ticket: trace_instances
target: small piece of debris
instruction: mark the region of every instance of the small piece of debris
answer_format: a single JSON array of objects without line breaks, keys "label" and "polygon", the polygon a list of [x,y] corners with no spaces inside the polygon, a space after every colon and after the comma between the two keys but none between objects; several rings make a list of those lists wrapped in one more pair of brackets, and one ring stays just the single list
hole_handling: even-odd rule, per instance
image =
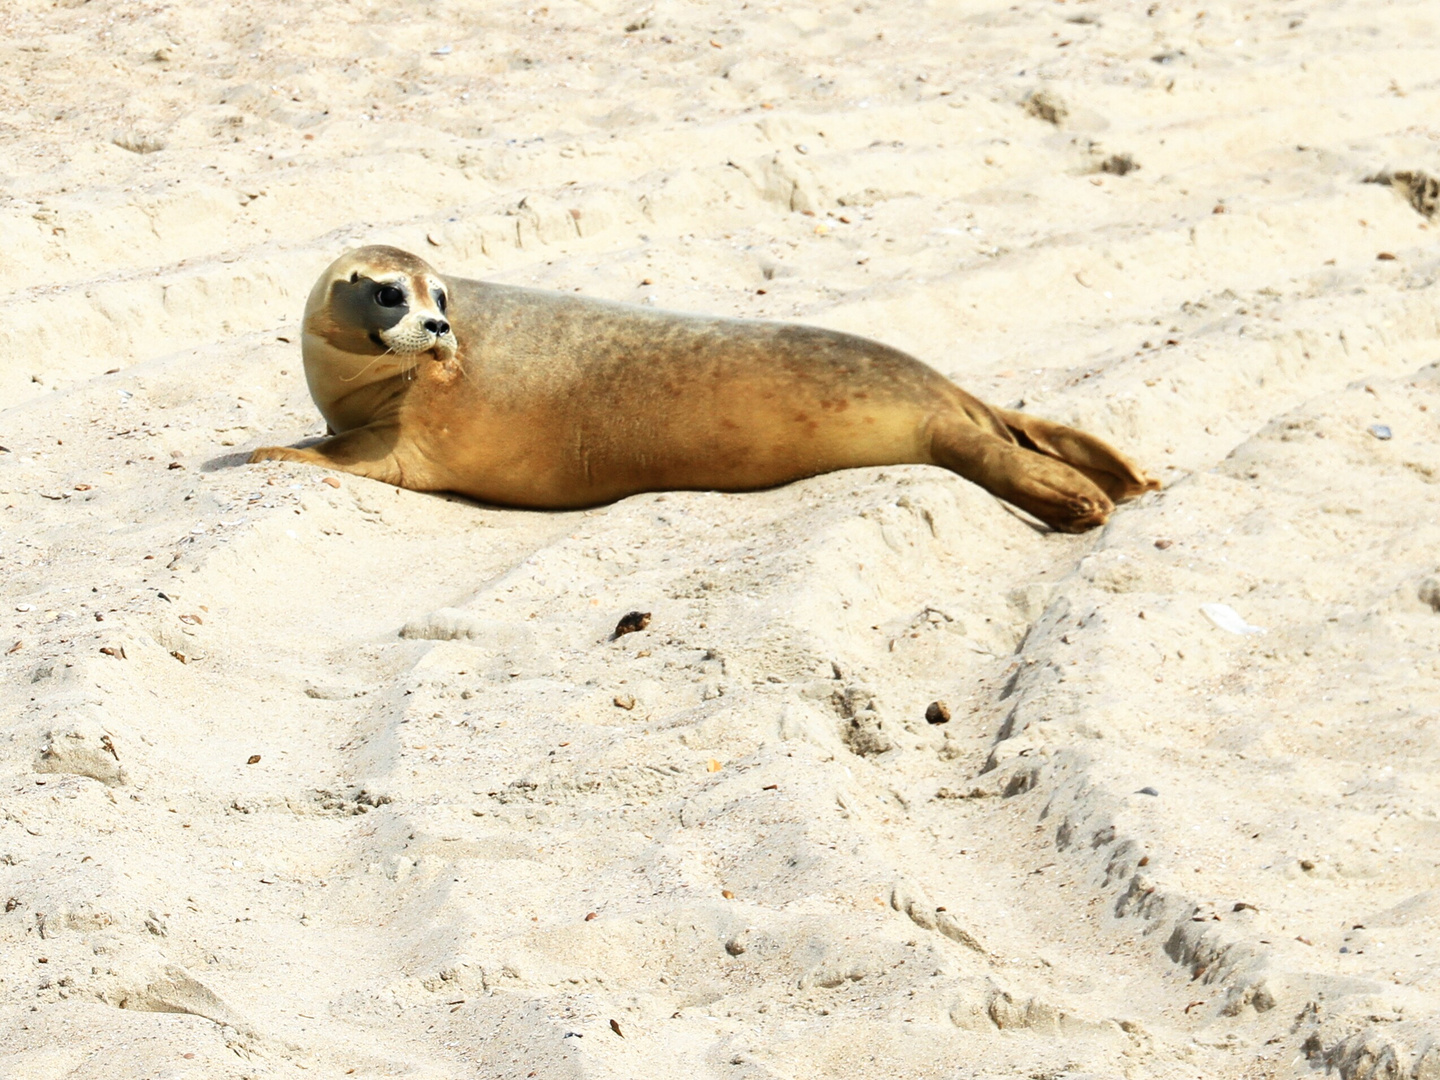
[{"label": "small piece of debris", "polygon": [[1024,105],[1026,113],[1054,125],[1059,126],[1069,114],[1069,108],[1062,99],[1045,89],[1039,89],[1030,94],[1025,100]]},{"label": "small piece of debris", "polygon": [[1245,910],[1259,912],[1258,907],[1250,903],[1241,901],[1234,904],[1232,908],[1232,912],[1239,912]]},{"label": "small piece of debris", "polygon": [[1173,540],[1161,538],[1154,541],[1154,546],[1160,550],[1165,550],[1173,546],[1174,542]]},{"label": "small piece of debris", "polygon": [[1130,154],[1115,154],[1102,161],[1099,167],[1099,172],[1120,176],[1124,176],[1141,167]]},{"label": "small piece of debris", "polygon": [[1386,441],[1393,439],[1393,434],[1392,430],[1389,426],[1381,424],[1374,424],[1369,426],[1368,430],[1377,440]]},{"label": "small piece of debris", "polygon": [[722,898],[729,900],[733,899],[735,894],[731,890],[725,889],[721,891]]},{"label": "small piece of debris", "polygon": [[1150,786],[1140,788],[1136,793],[1154,797],[1158,797],[1159,793],[1158,790]]},{"label": "small piece of debris", "polygon": [[1299,861],[1300,868],[1305,871],[1310,871],[1314,869],[1315,863],[1311,860],[1307,859],[1303,859]]},{"label": "small piece of debris", "polygon": [[1422,580],[1417,591],[1418,598],[1421,602],[1429,605],[1435,612],[1440,613],[1440,576],[1432,576]]},{"label": "small piece of debris", "polygon": [[126,655],[123,647],[102,647],[99,651],[103,654],[119,659],[126,659]]},{"label": "small piece of debris", "polygon": [[925,720],[932,725],[946,724],[951,718],[951,713],[945,702],[937,700],[930,703],[925,712]]},{"label": "small piece of debris", "polygon": [[1236,635],[1257,635],[1266,633],[1264,628],[1250,624],[1234,609],[1228,605],[1216,603],[1200,604],[1200,610],[1210,622],[1218,628]]},{"label": "small piece of debris", "polygon": [[1420,171],[1401,171],[1393,172],[1383,171],[1366,178],[1366,182],[1391,185],[1418,213],[1428,218],[1434,218],[1440,210],[1440,179]]},{"label": "small piece of debris", "polygon": [[257,754],[252,754],[247,760],[247,765],[253,765],[259,763],[261,760],[261,755]]},{"label": "small piece of debris", "polygon": [[935,793],[934,798],[940,800],[956,800],[985,798],[994,793],[977,786],[967,791],[962,789],[953,789],[947,786],[941,786]]},{"label": "small piece of debris", "polygon": [[1398,258],[1393,252],[1378,252],[1376,257],[1377,261],[1394,261]]},{"label": "small piece of debris", "polygon": [[645,630],[649,626],[651,619],[651,612],[631,611],[622,617],[617,624],[610,640],[617,639],[625,635]]},{"label": "small piece of debris", "polygon": [[328,476],[323,478],[321,482],[326,485],[337,489],[341,487],[341,481],[337,478]]},{"label": "small piece of debris", "polygon": [[591,921],[597,918],[597,912],[591,911],[584,916],[584,921]]},{"label": "small piece of debris", "polygon": [[723,767],[720,761],[711,758],[707,763],[707,771],[712,773],[720,771]]},{"label": "small piece of debris", "polygon": [[115,132],[110,142],[123,149],[138,154],[148,154],[158,152],[166,147],[166,139],[158,133],[144,132],[133,130]]},{"label": "small piece of debris", "polygon": [[6,651],[6,655],[10,655],[20,650],[23,646],[23,641],[18,640]]},{"label": "small piece of debris", "polygon": [[628,711],[634,709],[636,704],[636,699],[630,695],[618,695],[613,698],[613,703],[615,706]]},{"label": "small piece of debris", "polygon": [[625,1037],[623,1032],[617,1020],[612,1019],[608,1021],[610,1027],[614,1033],[623,1038]]}]

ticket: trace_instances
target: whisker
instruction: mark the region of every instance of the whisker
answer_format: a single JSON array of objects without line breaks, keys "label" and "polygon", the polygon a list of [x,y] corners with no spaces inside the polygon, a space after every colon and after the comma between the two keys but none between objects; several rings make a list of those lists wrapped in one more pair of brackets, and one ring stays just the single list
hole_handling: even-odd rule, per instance
[{"label": "whisker", "polygon": [[372,366],[377,362],[393,352],[393,346],[375,357],[353,375],[347,378],[341,378],[337,381],[344,382],[348,382],[353,381],[365,373]]}]

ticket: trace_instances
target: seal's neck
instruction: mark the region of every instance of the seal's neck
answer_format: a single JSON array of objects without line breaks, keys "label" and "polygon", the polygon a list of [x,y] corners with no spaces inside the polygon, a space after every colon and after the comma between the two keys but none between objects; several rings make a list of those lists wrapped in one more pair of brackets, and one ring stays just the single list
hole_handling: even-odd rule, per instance
[{"label": "seal's neck", "polygon": [[411,384],[416,366],[430,359],[428,355],[402,355],[391,353],[367,356],[338,350],[321,336],[305,333],[302,342],[302,352],[307,382],[313,399],[332,429],[337,433],[364,426],[384,416],[404,394]]}]

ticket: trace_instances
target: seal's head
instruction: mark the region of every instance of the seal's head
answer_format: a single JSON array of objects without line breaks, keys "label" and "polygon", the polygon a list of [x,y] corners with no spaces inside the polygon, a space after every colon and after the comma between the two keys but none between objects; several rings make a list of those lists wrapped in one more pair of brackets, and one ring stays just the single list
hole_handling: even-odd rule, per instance
[{"label": "seal's head", "polygon": [[445,282],[429,265],[414,255],[389,246],[369,246],[349,251],[333,263],[318,281],[307,305],[305,333],[319,338],[334,349],[357,356],[374,357],[394,353],[398,359],[413,361],[420,354],[434,350],[442,359],[452,356],[458,344],[446,315],[448,300]]},{"label": "seal's head", "polygon": [[308,299],[303,326],[303,352],[307,381],[315,401],[335,431],[343,431],[357,422],[365,406],[353,396],[359,391],[397,377],[412,378],[425,353],[440,361],[452,360],[459,346],[446,313],[449,301],[447,282],[422,259],[391,246],[367,246],[344,253],[320,276]]}]

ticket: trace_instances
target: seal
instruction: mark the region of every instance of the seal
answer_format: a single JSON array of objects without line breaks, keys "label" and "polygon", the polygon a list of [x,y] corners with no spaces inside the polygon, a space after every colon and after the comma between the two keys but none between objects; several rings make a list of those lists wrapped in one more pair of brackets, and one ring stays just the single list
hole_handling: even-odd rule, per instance
[{"label": "seal", "polygon": [[303,323],[303,362],[309,389],[332,434],[311,447],[261,447],[249,459],[307,462],[422,491],[449,491],[498,505],[554,509],[593,506],[644,491],[688,489],[738,491],[762,489],[837,469],[916,463],[942,465],[1062,532],[1078,532],[1104,523],[1116,503],[1160,486],[1114,448],[1087,433],[1029,415],[989,406],[907,353],[861,337],[803,325],[673,313],[577,296],[440,275],[416,255],[388,246],[350,250],[325,270],[309,296]]}]

